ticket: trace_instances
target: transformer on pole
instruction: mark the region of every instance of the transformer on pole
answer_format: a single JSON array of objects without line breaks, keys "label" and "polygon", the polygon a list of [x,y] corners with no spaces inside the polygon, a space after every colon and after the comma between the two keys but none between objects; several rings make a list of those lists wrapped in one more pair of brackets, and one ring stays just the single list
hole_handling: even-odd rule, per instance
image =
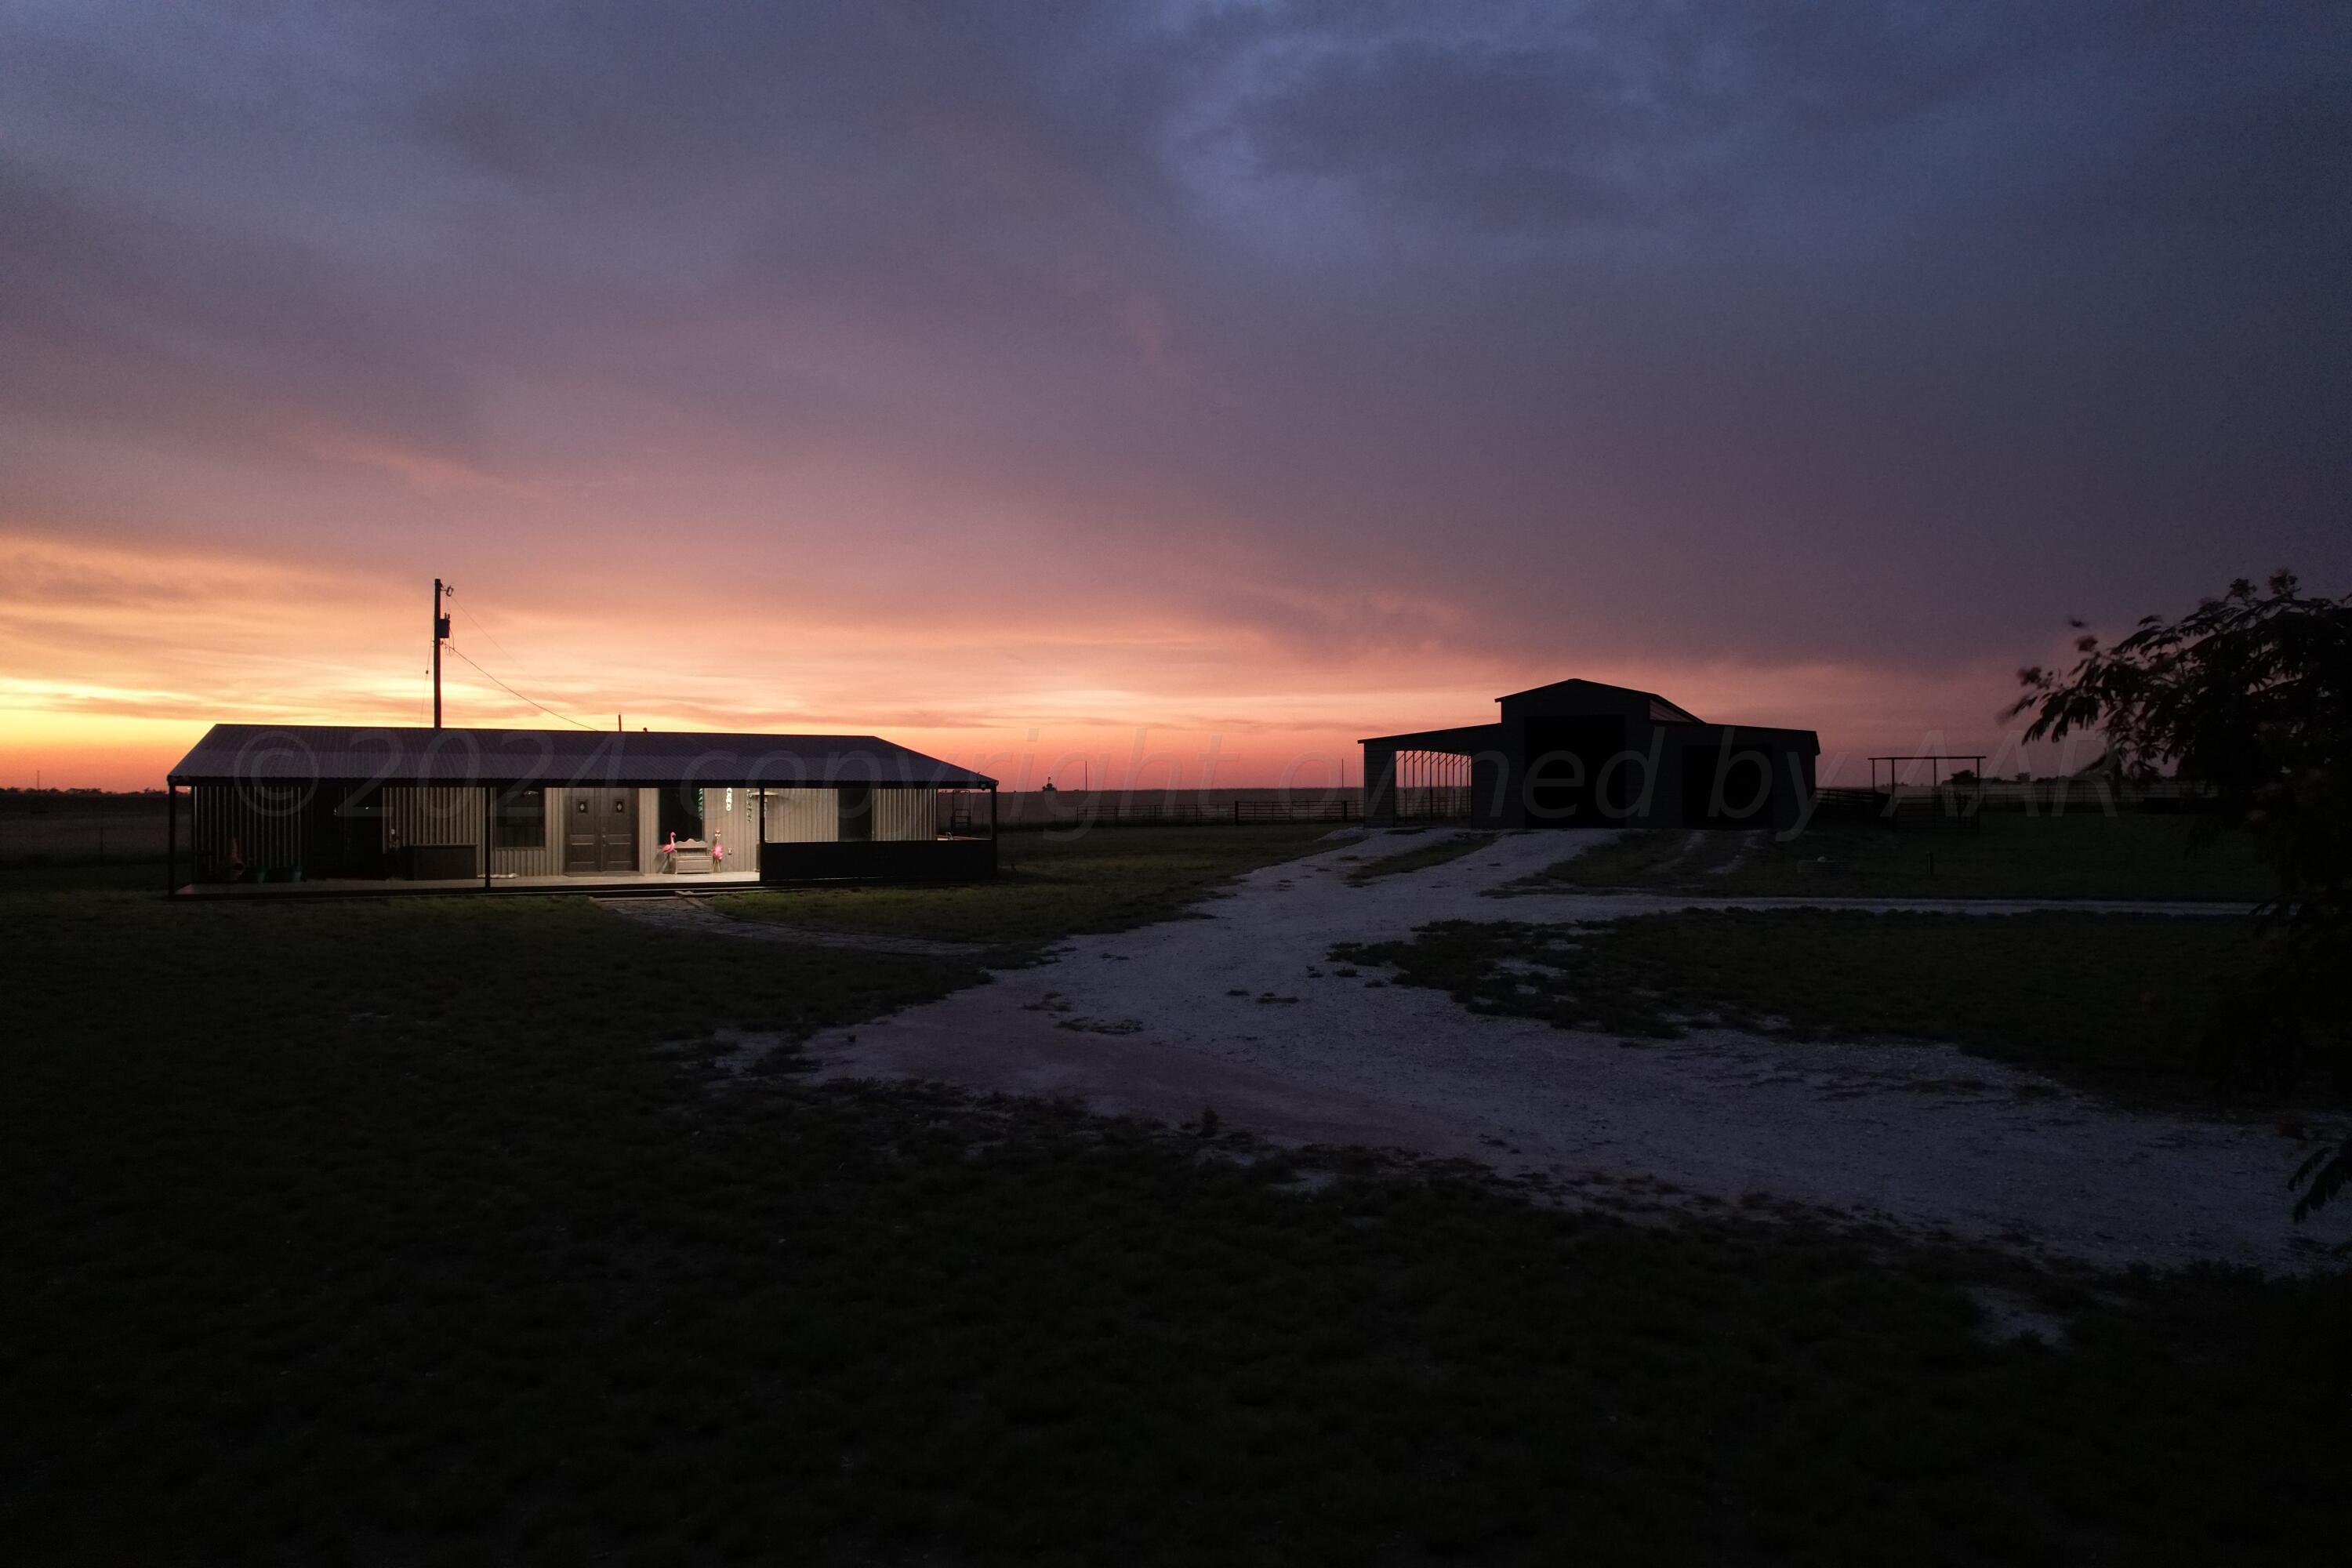
[{"label": "transformer on pole", "polygon": [[433,687],[433,727],[437,730],[442,727],[441,668],[442,644],[451,634],[451,618],[442,611],[441,603],[444,597],[453,594],[454,590],[436,578],[434,583],[432,613],[433,626],[431,668]]}]

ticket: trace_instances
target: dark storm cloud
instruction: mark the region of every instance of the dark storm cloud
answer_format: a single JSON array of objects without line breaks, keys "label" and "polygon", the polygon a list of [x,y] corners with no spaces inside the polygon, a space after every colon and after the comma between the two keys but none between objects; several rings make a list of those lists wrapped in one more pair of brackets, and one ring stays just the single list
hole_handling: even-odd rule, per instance
[{"label": "dark storm cloud", "polygon": [[1965,100],[2031,48],[2035,12],[2023,13],[2020,31],[1963,8],[1778,6],[1753,11],[1624,3],[1567,8],[1530,27],[1524,14],[1464,36],[1461,15],[1421,14],[1435,23],[1361,39],[1335,26],[1250,105],[1241,129],[1266,170],[1337,176],[1431,216],[1523,231],[1657,226],[1724,210],[1757,195],[1755,180],[1793,154],[1843,156],[1861,139],[1900,132],[1939,109]]},{"label": "dark storm cloud", "polygon": [[1850,211],[1894,216],[1923,191],[1948,207],[2107,225],[2147,221],[2167,226],[2252,218],[2343,242],[2342,162],[2352,109],[2345,95],[2347,26],[2325,7],[2004,5],[1697,5],[1603,0],[1535,11],[1475,6],[1390,13],[1391,26],[1366,26],[1369,11],[1349,7],[1277,53],[1240,102],[1234,128],[1264,171],[1338,178],[1424,217],[1544,235],[1612,229],[1685,229],[1703,240],[1707,226],[1816,189]]},{"label": "dark storm cloud", "polygon": [[1307,658],[1369,626],[1386,647],[1947,662],[2004,651],[2073,610],[2137,614],[2281,560],[2346,572],[2348,27],[2336,7],[1619,5],[742,6],[26,9],[0,26],[0,408],[58,424],[257,448],[380,447],[471,471],[633,482],[637,505],[760,533],[740,491],[784,496],[814,464],[876,508],[961,531],[988,521],[1062,552],[1054,591],[1145,593],[1201,619],[1276,630]]}]

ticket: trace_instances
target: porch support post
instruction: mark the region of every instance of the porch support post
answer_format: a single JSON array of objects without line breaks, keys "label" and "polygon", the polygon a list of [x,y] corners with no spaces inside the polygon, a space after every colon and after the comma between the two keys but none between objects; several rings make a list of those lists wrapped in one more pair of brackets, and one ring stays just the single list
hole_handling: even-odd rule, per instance
[{"label": "porch support post", "polygon": [[177,784],[167,776],[165,801],[167,819],[167,876],[166,897],[175,895],[178,887],[177,875],[176,795]]},{"label": "porch support post", "polygon": [[1001,852],[998,844],[997,785],[992,783],[989,786],[991,830],[990,834],[992,877],[995,874],[999,867]]},{"label": "porch support post", "polygon": [[487,893],[491,890],[492,847],[494,841],[494,816],[497,790],[495,785],[486,785],[484,791],[485,800],[483,822],[482,858],[483,890]]}]

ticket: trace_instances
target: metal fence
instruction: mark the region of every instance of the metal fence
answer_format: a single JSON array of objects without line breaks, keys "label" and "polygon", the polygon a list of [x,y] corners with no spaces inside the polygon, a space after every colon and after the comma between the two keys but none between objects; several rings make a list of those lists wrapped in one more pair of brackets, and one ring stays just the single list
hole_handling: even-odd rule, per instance
[{"label": "metal fence", "polygon": [[1823,820],[1875,820],[1892,824],[1954,824],[1971,826],[1984,815],[2005,814],[2032,816],[2118,815],[2128,813],[2191,813],[2210,809],[2216,798],[2209,785],[2175,780],[2133,781],[2103,777],[2001,781],[1948,780],[1936,786],[1822,787],[1817,791],[1817,816]]},{"label": "metal fence", "polygon": [[1465,820],[1470,816],[1472,791],[1468,786],[1441,786],[1399,787],[1395,793],[1395,819],[1400,822],[1455,821]]},{"label": "metal fence", "polygon": [[1333,823],[1342,824],[1360,820],[1360,814],[1354,803],[1342,800],[1308,803],[1288,803],[1274,801],[1237,801],[1232,804],[1233,822],[1236,825],[1265,823],[1296,824]]}]

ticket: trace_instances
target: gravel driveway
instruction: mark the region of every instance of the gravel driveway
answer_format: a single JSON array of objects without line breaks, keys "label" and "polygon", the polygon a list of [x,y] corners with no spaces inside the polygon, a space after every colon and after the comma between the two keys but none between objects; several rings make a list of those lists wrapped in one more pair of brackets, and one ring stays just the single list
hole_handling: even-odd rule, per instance
[{"label": "gravel driveway", "polygon": [[[2304,1149],[2269,1123],[2126,1112],[2004,1065],[1942,1047],[1783,1044],[1728,1029],[1642,1043],[1466,1012],[1442,993],[1340,976],[1325,956],[1334,942],[1394,939],[1439,918],[1560,921],[1733,901],[1564,893],[1491,900],[1484,892],[1564,857],[1587,835],[1505,834],[1490,848],[1429,869],[1348,885],[1349,868],[1412,842],[1382,836],[1250,874],[1196,918],[1073,942],[1058,960],[811,1044],[824,1076],[921,1079],[1006,1092],[1074,1094],[1104,1112],[1186,1119],[1213,1106],[1223,1121],[1283,1142],[1361,1143],[1481,1161],[1502,1172],[1591,1184],[1595,1194],[1660,1190],[1731,1202],[1763,1198],[2106,1265],[2212,1260],[2293,1268],[2352,1235],[2352,1212],[2293,1226],[2284,1184]],[[2044,905],[1971,903],[1872,905],[1991,913]],[[2151,905],[2074,903],[2067,908],[2146,910]]]}]

